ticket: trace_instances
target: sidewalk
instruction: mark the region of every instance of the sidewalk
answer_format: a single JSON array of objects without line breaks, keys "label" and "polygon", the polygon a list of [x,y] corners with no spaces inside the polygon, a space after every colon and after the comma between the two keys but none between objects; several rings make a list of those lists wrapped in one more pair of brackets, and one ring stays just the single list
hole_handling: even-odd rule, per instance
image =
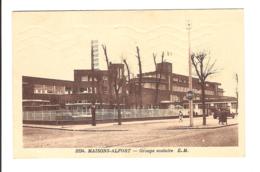
[{"label": "sidewalk", "polygon": [[154,125],[156,129],[159,124],[161,129],[174,130],[195,129],[211,129],[224,127],[228,126],[237,125],[238,123],[236,118],[234,119],[229,118],[228,121],[228,125],[219,125],[217,119],[213,119],[212,117],[208,117],[207,120],[207,125],[205,126],[202,125],[202,117],[198,118],[194,118],[194,123],[193,127],[190,127],[190,119],[185,117],[181,123],[178,119],[173,119],[157,120],[143,121],[139,121],[123,122],[121,126],[120,126],[116,123],[108,123],[98,124],[95,126],[90,125],[92,124],[85,124],[87,125],[82,124],[78,125],[49,125],[27,124],[23,124],[23,127],[35,128],[48,129],[66,130],[69,131],[123,131],[134,130],[136,125],[137,126],[148,125]]},{"label": "sidewalk", "polygon": [[[117,127],[117,131],[118,130],[120,130],[124,131],[124,129],[119,129],[118,127],[121,127],[115,122],[111,123],[106,123],[96,124],[96,126],[92,126],[91,124],[87,124],[71,125],[48,125],[30,124],[23,124],[23,127],[39,128],[46,129],[56,129],[61,130],[78,131],[93,131],[97,130],[98,131],[107,130],[111,130],[111,127]],[[166,119],[167,120],[158,120],[142,121],[138,121],[122,122],[121,128],[125,128],[127,125],[142,124],[161,123],[167,123],[170,121]]]},{"label": "sidewalk", "polygon": [[228,118],[228,122],[224,124],[220,124],[218,123],[218,119],[213,119],[213,117],[208,117],[206,121],[206,125],[202,125],[203,120],[202,117],[201,118],[197,118],[193,120],[193,125],[191,128],[190,123],[190,119],[183,120],[182,122],[175,123],[175,125],[168,128],[166,129],[173,130],[195,129],[212,129],[225,127],[229,126],[238,125],[237,118],[233,119],[232,118]]}]

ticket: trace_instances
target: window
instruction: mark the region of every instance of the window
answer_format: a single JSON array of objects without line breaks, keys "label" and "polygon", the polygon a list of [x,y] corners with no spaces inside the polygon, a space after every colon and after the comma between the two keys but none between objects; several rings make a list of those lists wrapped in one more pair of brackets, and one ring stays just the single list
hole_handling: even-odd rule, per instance
[{"label": "window", "polygon": [[178,82],[178,78],[175,78],[174,76],[173,80],[174,82]]},{"label": "window", "polygon": [[220,108],[225,108],[229,105],[226,103],[215,103],[215,107]]},{"label": "window", "polygon": [[197,94],[201,94],[201,91],[198,89],[193,89],[193,92]]},{"label": "window", "polygon": [[205,90],[205,94],[208,95],[214,95],[214,92],[210,90]]},{"label": "window", "polygon": [[149,75],[145,75],[145,77],[154,78],[155,78],[155,75],[151,74],[147,74]]},{"label": "window", "polygon": [[72,89],[70,87],[66,87],[65,90],[65,94],[72,94]]},{"label": "window", "polygon": [[237,107],[237,103],[231,103],[231,107],[232,109],[236,109]]},{"label": "window", "polygon": [[108,87],[104,86],[103,88],[103,92],[104,94],[108,94]]},{"label": "window", "polygon": [[[201,109],[203,108],[202,104],[198,104],[198,108]],[[205,104],[205,107],[206,109],[209,108],[209,104]]]},{"label": "window", "polygon": [[152,83],[144,83],[143,86],[145,88],[155,89],[156,88],[156,84]]},{"label": "window", "polygon": [[[166,77],[163,73],[161,76],[161,79],[166,79]],[[160,74],[157,74],[157,78],[160,78]]]},{"label": "window", "polygon": [[[45,85],[35,84],[34,87],[34,93],[39,94],[68,94],[68,90],[65,90],[65,86],[48,85]],[[70,91],[72,92],[71,89]]]},{"label": "window", "polygon": [[81,79],[81,81],[85,82],[83,81],[88,81],[88,76],[82,76]]},{"label": "window", "polygon": [[166,90],[166,85],[159,85],[159,89],[162,90]]},{"label": "window", "polygon": [[80,88],[80,93],[87,93],[87,88]]},{"label": "window", "polygon": [[175,95],[170,95],[170,100],[173,102],[178,102],[179,101],[179,97]]},{"label": "window", "polygon": [[39,94],[43,93],[44,87],[44,85],[35,84],[34,87],[34,93]]},{"label": "window", "polygon": [[57,94],[67,94],[67,92],[65,90],[65,86],[54,86],[54,93]]}]

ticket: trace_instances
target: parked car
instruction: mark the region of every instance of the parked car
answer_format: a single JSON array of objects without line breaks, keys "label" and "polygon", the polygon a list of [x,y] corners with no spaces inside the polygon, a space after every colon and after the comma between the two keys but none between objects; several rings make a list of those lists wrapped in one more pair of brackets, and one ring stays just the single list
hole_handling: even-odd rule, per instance
[{"label": "parked car", "polygon": [[218,118],[221,114],[222,113],[226,113],[227,115],[227,117],[235,118],[235,113],[230,113],[230,110],[228,109],[223,109],[217,110],[217,109],[213,111],[213,117],[214,119]]}]

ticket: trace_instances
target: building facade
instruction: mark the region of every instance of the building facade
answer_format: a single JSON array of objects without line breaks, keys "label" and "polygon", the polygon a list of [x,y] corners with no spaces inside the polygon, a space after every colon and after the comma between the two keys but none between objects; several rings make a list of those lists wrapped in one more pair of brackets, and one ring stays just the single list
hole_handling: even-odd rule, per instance
[{"label": "building facade", "polygon": [[[22,77],[23,86],[22,87],[23,109],[26,110],[56,109],[87,109],[93,102],[98,107],[113,108],[115,105],[115,97],[113,96],[115,93],[113,86],[113,78],[119,81],[121,78],[123,81],[124,71],[124,64],[111,64],[108,70],[74,70],[74,80],[72,81],[52,79],[43,78],[26,76]],[[122,103],[125,96],[123,96],[126,91],[126,86],[125,83],[122,83],[119,92],[121,101]],[[112,78],[108,74],[113,72],[119,75]]]},{"label": "building facade", "polygon": [[[141,90],[139,89],[140,79],[140,75],[127,81],[124,70],[124,64],[110,64],[108,70],[74,70],[74,80],[72,81],[51,79],[23,76],[22,81],[23,79],[23,109],[26,110],[51,109],[69,109],[74,110],[78,109],[85,110],[94,102],[99,108],[115,108],[117,100],[116,93],[117,92],[121,108],[173,108],[177,105],[185,106],[186,98],[186,94],[189,90],[188,83],[188,76],[173,73],[172,64],[168,62],[164,62],[156,64],[156,70],[142,74],[141,83]],[[222,83],[215,82],[206,82],[206,88],[205,92],[206,96],[206,101],[210,102],[219,102],[221,99],[224,104],[225,102],[224,90],[220,87]],[[201,90],[198,78],[192,78],[194,97],[195,102],[199,104],[201,100]],[[140,99],[142,105],[140,107]]]},{"label": "building facade", "polygon": [[[143,85],[142,94],[144,102],[144,106],[149,106],[151,107],[157,104],[155,102],[159,102],[160,107],[169,107],[170,105],[183,104],[183,102],[187,100],[186,95],[189,90],[189,76],[181,75],[176,73],[172,73],[172,64],[167,62],[157,64],[156,70],[151,72],[143,73],[142,78],[142,87]],[[206,99],[219,99],[223,96],[224,90],[220,87],[222,83],[214,82],[206,82],[206,89],[205,91]],[[201,98],[201,89],[200,84],[198,78],[192,78],[193,91],[195,96],[194,99],[199,101]],[[133,78],[134,82],[138,82],[138,78]],[[158,96],[155,95],[158,94]]]}]

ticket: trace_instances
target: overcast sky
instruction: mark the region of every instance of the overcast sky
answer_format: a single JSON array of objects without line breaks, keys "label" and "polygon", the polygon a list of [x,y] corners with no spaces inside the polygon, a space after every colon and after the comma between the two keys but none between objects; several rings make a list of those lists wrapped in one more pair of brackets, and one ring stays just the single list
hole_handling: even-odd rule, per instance
[{"label": "overcast sky", "polygon": [[[222,83],[222,87],[225,91],[225,95],[235,96],[235,74],[237,72],[242,83],[243,81],[243,56],[244,52],[243,47],[243,10],[178,10],[172,11],[169,10],[165,11],[88,11],[54,12],[13,12],[13,46],[14,76],[19,77],[23,75],[58,79],[73,80],[73,69],[90,69],[90,44],[91,40],[98,40],[100,45],[106,44],[109,57],[112,62],[118,63],[122,62],[122,57],[127,59],[130,66],[131,73],[138,74],[138,64],[136,56],[136,45],[140,47],[141,58],[143,65],[143,71],[146,72],[154,70],[153,58],[152,53],[156,53],[158,57],[157,60],[160,61],[162,51],[169,52],[173,54],[165,57],[166,61],[173,63],[173,72],[188,75],[188,40],[186,26],[186,20],[192,21],[191,38],[191,49],[195,52],[203,50],[207,51],[213,60],[217,60],[216,66],[219,72],[208,80]],[[106,69],[106,65],[105,60],[101,46],[99,48],[99,69]]]}]

